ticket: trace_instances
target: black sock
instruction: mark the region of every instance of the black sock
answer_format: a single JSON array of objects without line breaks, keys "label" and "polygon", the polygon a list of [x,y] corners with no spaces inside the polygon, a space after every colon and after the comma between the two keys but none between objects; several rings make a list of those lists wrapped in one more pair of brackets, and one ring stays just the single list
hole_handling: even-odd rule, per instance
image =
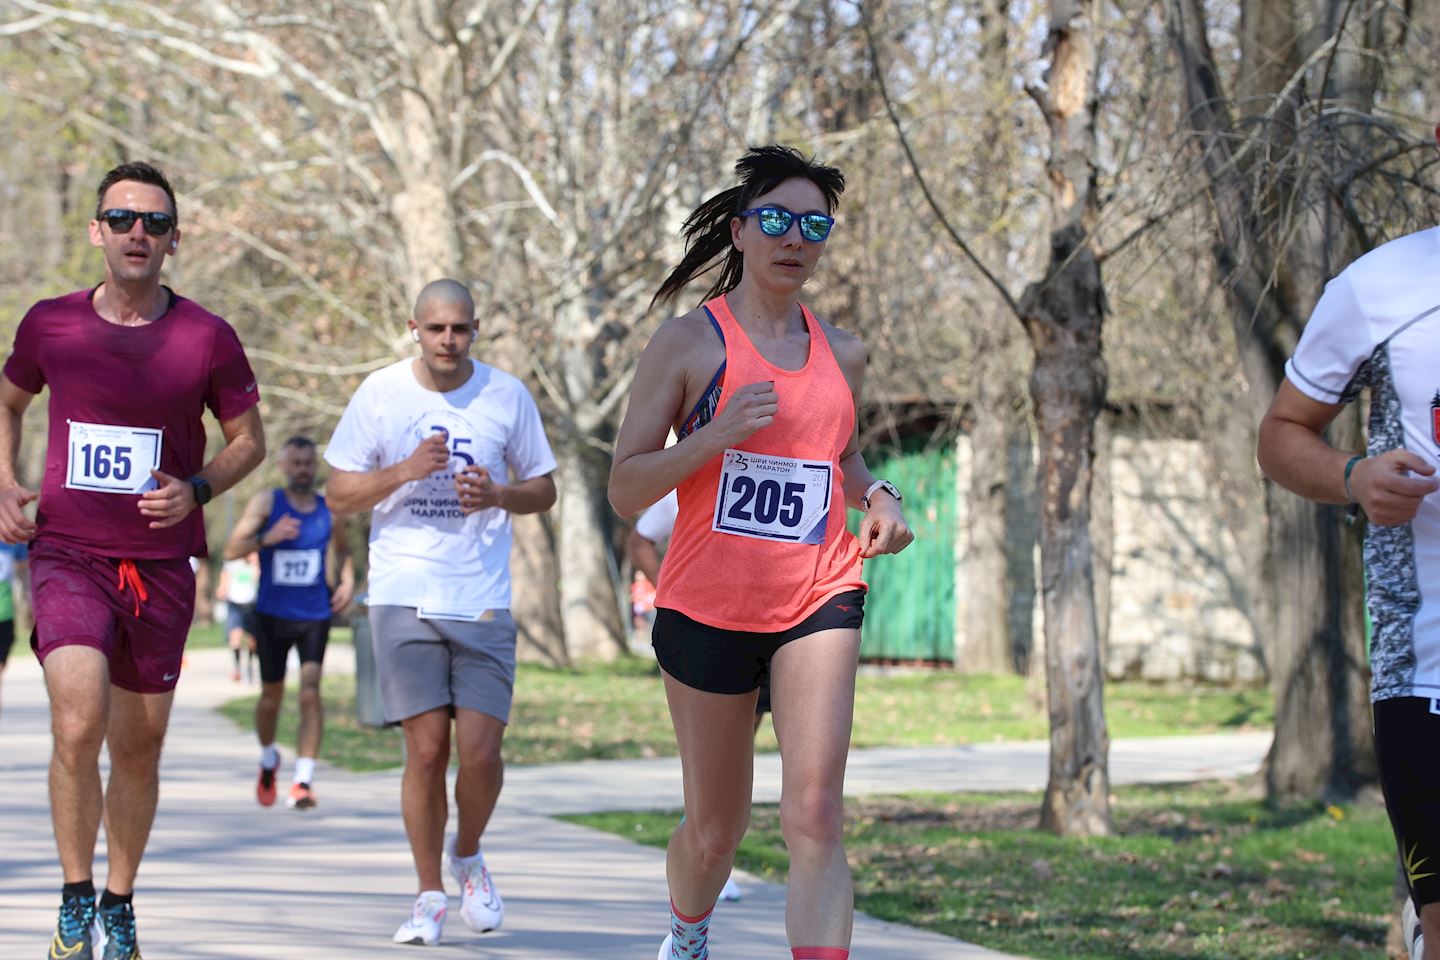
[{"label": "black sock", "polygon": [[68,898],[76,897],[88,899],[93,901],[95,897],[95,889],[91,878],[84,881],[69,883],[65,883],[62,888],[62,898]]},{"label": "black sock", "polygon": [[104,909],[116,906],[117,905],[131,903],[133,899],[133,892],[128,894],[122,895],[116,894],[107,888],[102,893],[99,903],[99,908]]}]

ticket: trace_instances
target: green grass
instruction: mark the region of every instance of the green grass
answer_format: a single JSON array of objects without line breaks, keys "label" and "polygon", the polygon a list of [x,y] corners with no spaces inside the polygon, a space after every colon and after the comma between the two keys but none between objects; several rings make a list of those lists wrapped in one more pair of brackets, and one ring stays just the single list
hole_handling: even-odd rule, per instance
[{"label": "green grass", "polygon": [[[674,754],[674,739],[657,667],[648,658],[632,658],[609,664],[586,664],[571,670],[524,664],[519,667],[511,722],[506,737],[506,761],[521,764],[579,760],[649,757]],[[853,743],[856,747],[961,744],[1045,738],[1048,734],[1042,687],[1037,681],[1005,676],[966,676],[948,672],[867,673],[858,679]],[[1106,698],[1111,737],[1161,736],[1265,728],[1272,722],[1270,695],[1262,689],[1177,688],[1122,682],[1107,687]],[[355,723],[353,681],[347,676],[326,679],[327,729],[324,753],[328,761],[356,770],[380,769],[401,764],[400,742],[394,730],[374,730]],[[250,727],[254,696],[227,703],[221,710],[246,728]],[[280,741],[294,745],[294,715],[288,708],[282,715]],[[756,739],[759,751],[777,749],[772,729],[767,722]]]},{"label": "green grass", "polygon": [[193,625],[187,637],[186,645],[188,649],[205,648],[218,648],[226,646],[226,642],[224,624],[212,623]]},{"label": "green grass", "polygon": [[[1026,956],[1058,960],[1292,958],[1355,960],[1383,955],[1395,866],[1394,848],[1383,808],[1375,806],[1268,808],[1258,797],[1257,784],[1218,783],[1116,790],[1116,836],[1086,840],[1062,839],[1036,830],[1039,794],[932,794],[847,801],[847,851],[856,876],[856,907],[870,914]],[[757,806],[736,865],[768,879],[783,883],[789,866],[774,805]],[[607,813],[566,818],[655,846],[665,847],[678,813]]]}]

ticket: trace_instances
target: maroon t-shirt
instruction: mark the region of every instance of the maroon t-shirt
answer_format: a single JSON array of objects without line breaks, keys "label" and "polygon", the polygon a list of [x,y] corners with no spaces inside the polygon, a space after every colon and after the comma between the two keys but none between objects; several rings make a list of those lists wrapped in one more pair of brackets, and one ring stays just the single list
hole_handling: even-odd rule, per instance
[{"label": "maroon t-shirt", "polygon": [[49,385],[49,432],[45,472],[38,505],[37,538],[60,542],[97,555],[135,559],[167,559],[207,555],[202,514],[197,508],[176,526],[153,531],[138,507],[139,493],[105,491],[145,481],[158,439],[159,470],[185,480],[203,467],[206,437],[201,415],[206,407],[221,421],[232,420],[259,401],[256,381],[235,331],[227,322],[168,290],[171,300],[167,313],[152,323],[128,328],[105,321],[93,308],[91,289],[35,304],[20,324],[3,374],[20,389],[36,394]]}]

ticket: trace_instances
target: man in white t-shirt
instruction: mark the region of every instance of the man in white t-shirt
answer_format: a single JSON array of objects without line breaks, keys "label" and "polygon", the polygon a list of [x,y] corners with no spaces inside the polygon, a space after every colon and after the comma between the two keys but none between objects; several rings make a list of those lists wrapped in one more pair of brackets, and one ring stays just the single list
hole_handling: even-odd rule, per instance
[{"label": "man in white t-shirt", "polygon": [[499,794],[503,772],[501,748],[514,683],[516,628],[510,614],[512,515],[548,511],[557,495],[550,475],[556,465],[532,397],[519,379],[467,356],[478,327],[469,290],[454,280],[437,280],[423,288],[408,326],[421,354],[374,372],[363,382],[344,412],[324,456],[333,469],[327,490],[335,514],[373,510],[369,549],[369,608],[385,719],[402,725],[406,748],[401,805],[420,887],[411,916],[394,935],[395,943],[438,943],[447,907],[440,867],[448,807],[446,785],[452,716],[459,764],[456,786],[457,833],[447,848],[450,870],[462,889],[461,916],[473,930],[494,930],[503,921],[503,904],[484,863],[479,844]]},{"label": "man in white t-shirt", "polygon": [[[1363,510],[1368,520],[1364,550],[1368,603],[1374,629],[1371,646],[1373,728],[1386,803],[1409,886],[1404,932],[1413,959],[1440,960],[1440,773],[1432,757],[1440,731],[1440,512],[1435,465],[1440,456],[1440,228],[1401,237],[1361,257],[1327,285],[1286,368],[1286,375],[1259,430],[1259,462],[1268,477],[1310,500]],[[1341,409],[1368,388],[1371,398],[1366,456],[1336,449],[1324,439],[1324,431]]]}]

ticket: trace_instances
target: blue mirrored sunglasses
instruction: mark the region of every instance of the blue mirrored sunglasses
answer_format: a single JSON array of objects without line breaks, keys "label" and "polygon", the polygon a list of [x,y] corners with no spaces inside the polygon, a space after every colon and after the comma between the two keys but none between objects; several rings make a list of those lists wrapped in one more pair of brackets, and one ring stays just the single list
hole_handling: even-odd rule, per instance
[{"label": "blue mirrored sunglasses", "polygon": [[819,213],[796,214],[782,207],[765,206],[741,211],[738,215],[743,218],[753,215],[757,217],[762,232],[769,236],[776,237],[783,236],[798,219],[802,238],[814,242],[821,242],[827,239],[835,222],[835,218]]}]

